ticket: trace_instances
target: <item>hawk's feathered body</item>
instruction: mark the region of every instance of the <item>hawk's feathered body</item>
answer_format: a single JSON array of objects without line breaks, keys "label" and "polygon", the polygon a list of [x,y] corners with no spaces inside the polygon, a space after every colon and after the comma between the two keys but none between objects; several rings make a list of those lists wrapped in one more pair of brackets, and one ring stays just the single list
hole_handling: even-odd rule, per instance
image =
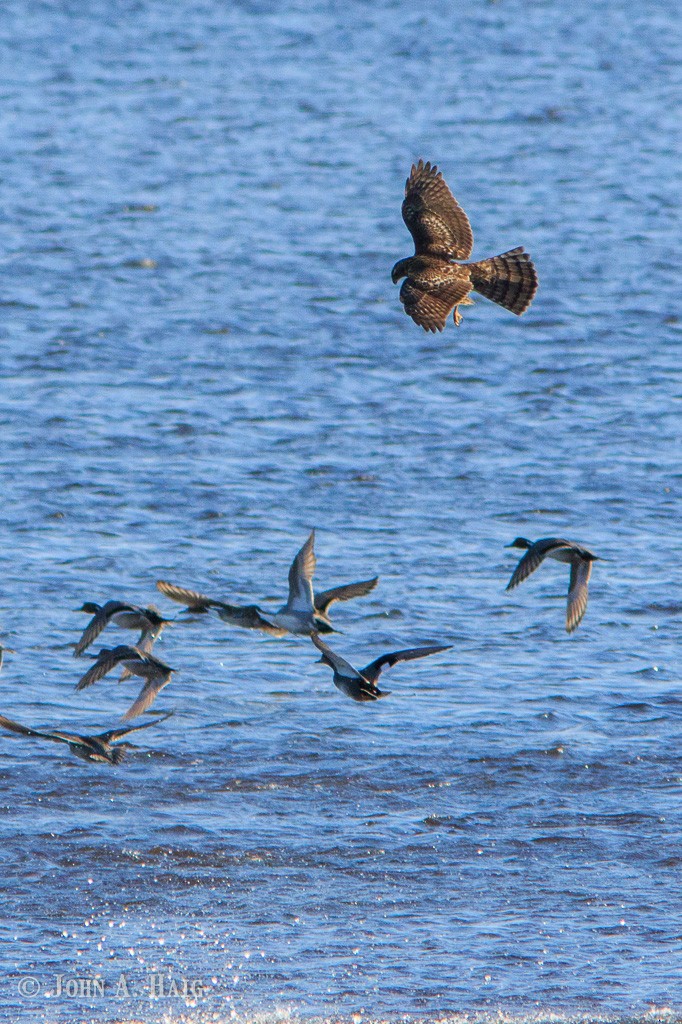
[{"label": "hawk's feathered body", "polygon": [[458,306],[472,304],[469,294],[473,289],[518,315],[528,308],[536,292],[538,283],[534,265],[521,246],[496,257],[472,263],[456,263],[452,261],[469,259],[473,248],[473,235],[467,216],[452,195],[436,166],[421,160],[412,168],[406,186],[401,214],[415,242],[415,254],[395,264],[391,275],[394,283],[405,277],[400,293],[405,312],[427,331],[442,331],[452,309],[456,325],[461,321]]}]

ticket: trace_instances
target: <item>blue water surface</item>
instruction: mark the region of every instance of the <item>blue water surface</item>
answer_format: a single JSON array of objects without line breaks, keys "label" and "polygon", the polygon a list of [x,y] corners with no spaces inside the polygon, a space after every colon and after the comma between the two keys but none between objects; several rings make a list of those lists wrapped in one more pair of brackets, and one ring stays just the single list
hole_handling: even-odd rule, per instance
[{"label": "blue water surface", "polygon": [[[66,747],[0,734],[1,1020],[20,1022],[225,1020],[273,1015],[399,1018],[406,1015],[672,1019],[682,1008],[680,870],[682,863],[680,422],[681,46],[679,8],[672,0],[597,0],[575,6],[540,0],[312,3],[7,0],[0,23],[1,431],[3,569],[0,638],[10,648],[0,680],[0,712],[29,725],[99,731],[113,726],[139,689],[112,676],[81,693],[71,649],[87,619],[73,608],[114,597],[180,612],[154,590],[160,577],[234,601],[282,604],[290,560],[315,527],[319,587],[380,575],[372,596],[334,608],[335,649],[359,666],[387,650],[439,642],[453,650],[391,670],[386,700],[359,706],[340,695],[305,638],[276,640],[201,618],[168,626],[155,651],[177,671],[154,705],[175,717],[141,735],[121,768],[83,764]],[[440,336],[424,334],[403,312],[389,270],[412,246],[399,212],[409,166],[419,157],[437,162],[474,227],[476,259],[523,244],[536,260],[541,286],[531,310],[520,320],[482,298]],[[566,568],[551,562],[515,592],[504,592],[519,553],[503,549],[516,536],[570,536],[610,560],[595,565],[586,619],[572,637],[564,631]],[[133,639],[111,626],[101,646]]]}]

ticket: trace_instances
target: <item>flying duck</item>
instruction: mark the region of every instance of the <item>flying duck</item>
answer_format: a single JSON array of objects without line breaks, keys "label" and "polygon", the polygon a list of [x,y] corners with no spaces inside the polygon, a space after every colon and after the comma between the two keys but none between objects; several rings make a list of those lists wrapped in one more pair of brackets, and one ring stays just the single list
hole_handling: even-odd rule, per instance
[{"label": "flying duck", "polygon": [[120,645],[114,648],[101,650],[94,664],[82,677],[76,685],[77,690],[84,689],[102,678],[116,666],[121,665],[132,674],[145,679],[145,683],[135,701],[122,717],[124,721],[137,717],[149,708],[160,691],[169,683],[174,670],[158,659],[135,646]]},{"label": "flying duck", "polygon": [[449,646],[429,646],[403,650],[383,655],[373,661],[360,671],[356,669],[347,661],[333,651],[321,640],[316,632],[311,632],[311,638],[313,643],[321,653],[319,661],[332,669],[334,683],[339,690],[355,701],[362,702],[377,700],[388,695],[392,691],[381,691],[376,684],[384,667],[390,667],[399,662],[425,657],[449,649]]},{"label": "flying duck", "polygon": [[570,634],[578,627],[585,613],[588,600],[588,585],[592,568],[592,562],[601,558],[583,546],[560,538],[545,538],[532,542],[522,537],[517,537],[513,542],[505,547],[522,549],[526,552],[518,564],[507,586],[507,590],[513,589],[535,571],[547,557],[570,565],[570,577],[567,602],[566,629]]},{"label": "flying duck", "polygon": [[67,743],[74,754],[84,760],[92,762],[101,762],[117,765],[124,759],[129,744],[112,745],[129,734],[158,724],[175,713],[171,711],[160,717],[141,725],[114,729],[93,736],[89,736],[56,730],[42,731],[29,728],[0,715],[0,726],[12,732],[31,737],[42,738],[53,741]]},{"label": "flying duck", "polygon": [[185,605],[188,611],[195,614],[201,614],[213,609],[223,621],[245,628],[259,630],[277,638],[290,633],[309,636],[313,630],[324,633],[337,632],[332,627],[328,611],[335,601],[344,601],[370,593],[377,585],[378,577],[329,589],[318,595],[314,594],[312,579],[316,565],[314,549],[315,530],[308,539],[296,556],[289,570],[289,593],[287,603],[275,613],[269,613],[256,605],[236,606],[162,580],[157,582],[157,588],[168,598]]},{"label": "flying duck", "polygon": [[152,643],[160,634],[165,625],[172,621],[163,618],[155,607],[144,608],[119,601],[111,600],[100,606],[93,602],[85,602],[77,611],[85,612],[93,616],[84,631],[74,650],[74,657],[81,656],[87,648],[100,634],[109,623],[113,623],[122,628],[142,630],[137,646],[148,646],[150,638]]}]

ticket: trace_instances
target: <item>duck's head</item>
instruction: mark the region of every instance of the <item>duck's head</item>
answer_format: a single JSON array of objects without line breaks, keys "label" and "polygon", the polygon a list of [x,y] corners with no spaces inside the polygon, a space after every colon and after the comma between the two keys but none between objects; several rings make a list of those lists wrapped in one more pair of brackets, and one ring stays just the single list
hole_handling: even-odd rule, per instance
[{"label": "duck's head", "polygon": [[175,620],[167,619],[162,616],[154,605],[151,605],[145,609],[145,616],[153,627],[161,627],[171,623]]},{"label": "duck's head", "polygon": [[514,541],[509,544],[505,545],[506,548],[517,548],[526,550],[532,547],[532,542],[525,538],[521,537],[517,537]]},{"label": "duck's head", "polygon": [[80,612],[84,612],[93,615],[97,614],[101,608],[98,604],[91,602],[86,602],[80,607],[73,610]]}]

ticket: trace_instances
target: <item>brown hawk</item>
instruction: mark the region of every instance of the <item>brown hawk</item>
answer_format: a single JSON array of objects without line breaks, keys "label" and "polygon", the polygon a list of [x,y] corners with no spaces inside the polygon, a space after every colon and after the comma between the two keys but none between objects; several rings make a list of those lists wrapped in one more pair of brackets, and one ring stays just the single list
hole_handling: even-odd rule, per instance
[{"label": "brown hawk", "polygon": [[537,274],[529,256],[521,246],[495,257],[472,263],[457,264],[452,260],[467,260],[472,253],[473,235],[467,216],[454,198],[437,167],[420,159],[417,165],[413,165],[406,186],[401,214],[415,242],[415,255],[396,262],[392,272],[393,284],[405,277],[399,296],[407,314],[427,331],[443,331],[450,311],[454,309],[454,321],[457,326],[462,320],[458,306],[473,304],[468,294],[474,290],[518,315],[522,314],[530,305],[538,286]]}]

